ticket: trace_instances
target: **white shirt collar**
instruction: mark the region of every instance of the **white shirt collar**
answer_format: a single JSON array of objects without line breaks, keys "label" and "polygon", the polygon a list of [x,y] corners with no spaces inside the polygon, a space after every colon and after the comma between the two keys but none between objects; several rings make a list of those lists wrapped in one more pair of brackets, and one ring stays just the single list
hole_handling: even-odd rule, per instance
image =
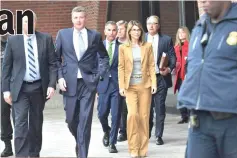
[{"label": "white shirt collar", "polygon": [[74,28],[74,33],[79,33],[80,31],[82,35],[84,35],[88,32],[87,31],[85,27],[79,31],[78,30]]},{"label": "white shirt collar", "polygon": [[36,37],[36,36],[37,35],[33,34],[29,36],[28,37],[25,33],[24,35],[23,33],[24,39],[28,40],[30,38],[32,40]]},{"label": "white shirt collar", "polygon": [[[110,43],[106,38],[106,44],[109,44]],[[115,43],[116,40],[113,40],[112,43],[112,44],[116,44]]]},{"label": "white shirt collar", "polygon": [[158,38],[159,37],[158,34],[158,33],[153,36],[149,34],[147,35],[150,37]]}]

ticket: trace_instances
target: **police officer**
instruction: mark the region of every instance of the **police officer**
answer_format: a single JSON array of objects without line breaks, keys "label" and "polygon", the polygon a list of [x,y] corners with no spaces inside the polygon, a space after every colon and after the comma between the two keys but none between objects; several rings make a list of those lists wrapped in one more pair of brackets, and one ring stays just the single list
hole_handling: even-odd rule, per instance
[{"label": "police officer", "polygon": [[182,86],[178,95],[178,108],[182,108],[185,107],[191,110],[186,158],[237,158],[237,128],[236,124],[237,120],[237,52],[237,4],[226,1],[219,1],[201,0],[200,2],[206,14],[202,16],[193,29],[189,47],[187,74]]},{"label": "police officer", "polygon": [[[1,90],[1,140],[5,143],[5,147],[1,154],[1,157],[6,157],[11,156],[13,155],[12,148],[11,140],[12,140],[13,129],[12,128],[10,116],[11,112],[11,105],[7,104],[4,100],[3,93]],[[2,67],[2,62],[6,45],[7,41],[8,34],[1,36],[1,65]],[[6,22],[3,26],[4,31],[7,27]],[[2,71],[2,68],[1,69]]]}]

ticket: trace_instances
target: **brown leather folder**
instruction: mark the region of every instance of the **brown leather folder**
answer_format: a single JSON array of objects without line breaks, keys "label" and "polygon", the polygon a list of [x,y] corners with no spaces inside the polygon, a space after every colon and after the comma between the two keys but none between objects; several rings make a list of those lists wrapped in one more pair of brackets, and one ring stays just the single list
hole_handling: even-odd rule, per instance
[{"label": "brown leather folder", "polygon": [[168,55],[167,54],[163,52],[162,55],[160,62],[159,69],[161,70],[165,69],[168,65]]}]

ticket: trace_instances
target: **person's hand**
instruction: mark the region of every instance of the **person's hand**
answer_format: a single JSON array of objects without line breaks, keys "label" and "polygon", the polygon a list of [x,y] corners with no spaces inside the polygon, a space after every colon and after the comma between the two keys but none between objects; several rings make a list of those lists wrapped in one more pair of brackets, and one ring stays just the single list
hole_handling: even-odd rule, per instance
[{"label": "person's hand", "polygon": [[5,92],[4,95],[4,99],[7,104],[12,105],[12,98],[10,92]]},{"label": "person's hand", "polygon": [[120,93],[121,96],[125,97],[125,90],[124,89],[120,89],[119,93]]},{"label": "person's hand", "polygon": [[66,82],[64,78],[60,78],[58,81],[60,90],[65,91],[66,91],[66,86],[67,88],[66,83]]},{"label": "person's hand", "polygon": [[181,66],[180,62],[176,62],[176,69],[182,68],[181,67]]},{"label": "person's hand", "polygon": [[151,90],[151,94],[155,94],[157,91],[157,87],[152,87]]},{"label": "person's hand", "polygon": [[51,87],[48,87],[47,91],[47,95],[46,99],[50,99],[53,95],[55,91],[55,89]]},{"label": "person's hand", "polygon": [[169,69],[171,68],[167,67],[165,68],[160,70],[160,74],[163,76],[165,76],[172,71]]}]

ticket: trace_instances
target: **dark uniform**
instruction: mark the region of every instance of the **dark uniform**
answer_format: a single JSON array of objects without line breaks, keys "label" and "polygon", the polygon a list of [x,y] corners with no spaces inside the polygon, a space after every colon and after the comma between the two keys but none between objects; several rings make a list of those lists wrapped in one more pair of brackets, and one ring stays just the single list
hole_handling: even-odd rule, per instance
[{"label": "dark uniform", "polygon": [[215,23],[211,21],[210,17],[207,14],[200,18],[192,32],[189,48],[187,73],[178,95],[178,108],[187,108],[191,110],[190,119],[188,141],[186,153],[186,158],[237,158],[237,128],[236,124],[237,120],[237,81],[236,83],[237,75],[237,4],[232,4],[221,20]]}]

